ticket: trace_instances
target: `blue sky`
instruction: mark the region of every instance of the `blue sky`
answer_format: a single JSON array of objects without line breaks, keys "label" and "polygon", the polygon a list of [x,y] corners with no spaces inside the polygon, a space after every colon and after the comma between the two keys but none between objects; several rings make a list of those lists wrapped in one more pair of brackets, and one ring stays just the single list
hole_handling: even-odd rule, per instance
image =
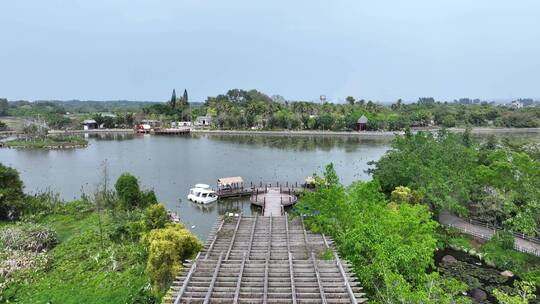
[{"label": "blue sky", "polygon": [[312,100],[325,93],[333,100],[344,99],[347,95],[390,102],[400,98],[415,100],[420,96],[433,96],[439,99],[452,99],[461,97],[498,98],[540,97],[540,0],[423,0],[395,1],[241,0],[155,0],[151,1],[75,0],[1,0],[0,5],[0,95],[11,100],[20,99],[166,100],[173,87],[180,91],[187,87],[192,100],[201,100],[233,88],[257,89],[270,94],[279,94],[288,99]]}]

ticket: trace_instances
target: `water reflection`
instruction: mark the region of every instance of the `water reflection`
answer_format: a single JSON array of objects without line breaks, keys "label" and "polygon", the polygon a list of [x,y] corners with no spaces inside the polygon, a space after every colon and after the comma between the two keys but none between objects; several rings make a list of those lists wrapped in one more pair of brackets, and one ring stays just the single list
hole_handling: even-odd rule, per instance
[{"label": "water reflection", "polygon": [[243,145],[254,145],[286,150],[290,150],[299,152],[319,150],[324,151],[330,151],[334,149],[342,149],[348,152],[355,152],[363,146],[379,147],[386,146],[391,142],[392,137],[383,137],[371,138],[347,136],[332,136],[318,135],[312,136],[286,135],[257,135],[229,134],[225,135],[207,134],[195,134],[191,136],[206,138],[213,141],[218,141]]},{"label": "water reflection", "polygon": [[85,134],[85,137],[100,141],[100,140],[104,141],[108,141],[115,140],[113,141],[129,140],[133,139],[137,136],[145,136],[143,135],[138,135],[133,133],[113,132],[109,133],[99,133]]}]

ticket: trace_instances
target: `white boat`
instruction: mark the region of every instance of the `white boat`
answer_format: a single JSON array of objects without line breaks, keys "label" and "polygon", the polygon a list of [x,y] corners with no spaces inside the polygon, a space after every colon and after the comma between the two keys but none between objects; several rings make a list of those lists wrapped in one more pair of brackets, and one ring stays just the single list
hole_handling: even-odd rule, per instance
[{"label": "white boat", "polygon": [[189,200],[198,203],[204,204],[208,204],[214,202],[218,200],[218,196],[216,192],[210,189],[210,186],[205,184],[196,184],[193,189],[192,187],[187,197],[188,199]]}]

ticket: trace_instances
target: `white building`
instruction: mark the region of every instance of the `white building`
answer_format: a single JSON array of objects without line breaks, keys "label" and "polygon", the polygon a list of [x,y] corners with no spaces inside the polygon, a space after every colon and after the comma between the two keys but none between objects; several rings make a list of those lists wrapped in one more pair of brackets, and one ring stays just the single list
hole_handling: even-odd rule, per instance
[{"label": "white building", "polygon": [[197,126],[210,126],[212,121],[212,117],[210,116],[198,116],[195,122],[196,127]]},{"label": "white building", "polygon": [[513,100],[515,101],[512,101],[511,105],[513,108],[520,109],[524,107],[524,106],[523,102],[522,102],[518,100]]}]

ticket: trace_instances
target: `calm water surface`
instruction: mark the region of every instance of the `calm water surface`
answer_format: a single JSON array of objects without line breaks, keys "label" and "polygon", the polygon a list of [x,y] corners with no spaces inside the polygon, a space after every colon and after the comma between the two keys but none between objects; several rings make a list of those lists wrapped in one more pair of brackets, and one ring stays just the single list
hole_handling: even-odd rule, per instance
[{"label": "calm water surface", "polygon": [[79,198],[82,192],[93,193],[102,179],[103,161],[107,161],[110,180],[114,181],[122,172],[129,172],[137,176],[145,189],[155,189],[158,200],[166,204],[169,209],[179,212],[182,221],[198,235],[204,239],[218,215],[228,212],[241,212],[249,214],[261,211],[245,199],[224,201],[205,206],[190,203],[186,198],[189,188],[196,183],[215,185],[217,177],[242,176],[245,181],[261,182],[302,182],[308,175],[321,172],[326,164],[332,162],[343,183],[348,184],[355,180],[366,180],[370,178],[365,172],[368,168],[367,162],[379,159],[389,147],[389,139],[371,139],[292,136],[200,135],[171,137],[120,135],[101,135],[89,138],[89,148],[70,150],[26,150],[0,149],[0,162],[18,169],[29,193],[50,190],[57,192],[66,200]]},{"label": "calm water surface", "polygon": [[[71,150],[24,150],[0,149],[0,162],[13,167],[19,171],[29,193],[50,190],[57,192],[66,200],[79,198],[82,192],[93,193],[102,179],[103,161],[107,161],[110,180],[114,182],[121,173],[130,172],[138,177],[143,188],[155,190],[159,201],[165,203],[169,209],[177,211],[183,222],[204,240],[217,216],[229,212],[258,213],[260,209],[251,205],[248,199],[228,200],[205,206],[198,205],[187,201],[186,196],[190,187],[197,183],[206,183],[215,186],[217,177],[242,176],[246,182],[301,182],[309,175],[322,172],[325,165],[332,162],[343,183],[348,184],[356,180],[366,180],[370,178],[366,173],[368,161],[377,160],[390,148],[390,139],[364,139],[345,137],[237,135],[196,135],[172,137],[121,135],[90,136],[88,148]],[[527,142],[540,142],[540,133],[515,133],[507,136]]]}]

